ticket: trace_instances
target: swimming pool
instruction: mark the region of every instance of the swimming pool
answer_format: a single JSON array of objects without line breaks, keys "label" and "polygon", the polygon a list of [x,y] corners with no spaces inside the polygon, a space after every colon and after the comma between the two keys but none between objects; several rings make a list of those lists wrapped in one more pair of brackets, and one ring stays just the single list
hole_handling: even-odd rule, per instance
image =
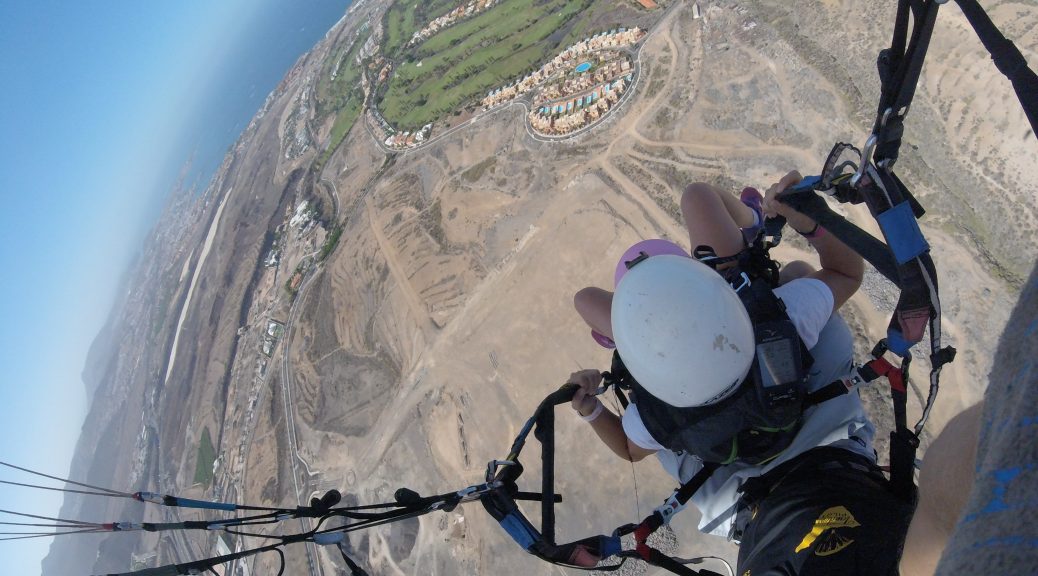
[{"label": "swimming pool", "polygon": [[584,62],[575,67],[575,71],[578,73],[582,73],[588,71],[593,65],[589,62]]}]

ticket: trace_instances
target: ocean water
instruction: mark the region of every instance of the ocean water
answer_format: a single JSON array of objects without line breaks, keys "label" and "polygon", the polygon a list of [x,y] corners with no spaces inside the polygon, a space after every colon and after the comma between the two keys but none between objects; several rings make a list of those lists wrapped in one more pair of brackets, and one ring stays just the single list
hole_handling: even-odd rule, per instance
[{"label": "ocean water", "polygon": [[185,183],[196,185],[199,192],[204,191],[227,152],[262,105],[267,95],[273,90],[299,57],[313,47],[348,10],[351,0],[264,0],[257,9],[248,31],[231,49],[220,69],[227,70],[199,95],[197,109],[186,126],[162,178],[169,185],[158,191],[164,197],[176,180],[178,174],[187,161],[191,160]]}]

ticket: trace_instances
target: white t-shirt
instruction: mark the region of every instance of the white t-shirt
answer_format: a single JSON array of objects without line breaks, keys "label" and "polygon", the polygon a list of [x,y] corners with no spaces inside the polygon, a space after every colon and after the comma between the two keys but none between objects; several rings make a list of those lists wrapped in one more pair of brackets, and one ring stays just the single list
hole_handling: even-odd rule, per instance
[{"label": "white t-shirt", "polygon": [[[763,466],[737,462],[719,469],[691,500],[703,512],[699,527],[702,531],[723,536],[729,534],[739,496],[738,489],[744,480],[758,476],[810,449],[821,446],[845,448],[874,461],[875,455],[872,445],[875,430],[868,418],[857,394],[848,394],[811,407],[805,411],[801,428],[791,444],[783,453]],[[853,337],[840,316],[832,314],[833,297],[829,288],[818,279],[800,278],[776,288],[775,293],[785,303],[787,313],[814,359],[809,375],[809,389],[813,391],[848,375],[853,367]],[[666,449],[649,434],[634,403],[628,406],[622,418],[624,432],[631,441],[647,450],[657,450],[656,456],[666,471],[681,482],[688,481],[702,466],[700,458],[687,454],[679,454]]]}]

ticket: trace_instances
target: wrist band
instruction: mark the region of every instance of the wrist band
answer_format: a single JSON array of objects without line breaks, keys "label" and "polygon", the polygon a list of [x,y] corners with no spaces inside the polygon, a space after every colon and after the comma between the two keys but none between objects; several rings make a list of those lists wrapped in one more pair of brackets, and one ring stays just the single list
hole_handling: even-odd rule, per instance
[{"label": "wrist band", "polygon": [[808,240],[817,238],[822,236],[826,229],[822,227],[816,222],[814,227],[811,231],[807,232],[803,232],[796,230],[801,236]]},{"label": "wrist band", "polygon": [[586,416],[580,415],[583,420],[587,422],[591,422],[598,418],[602,412],[604,408],[604,406],[602,402],[596,398],[596,406],[592,413]]}]

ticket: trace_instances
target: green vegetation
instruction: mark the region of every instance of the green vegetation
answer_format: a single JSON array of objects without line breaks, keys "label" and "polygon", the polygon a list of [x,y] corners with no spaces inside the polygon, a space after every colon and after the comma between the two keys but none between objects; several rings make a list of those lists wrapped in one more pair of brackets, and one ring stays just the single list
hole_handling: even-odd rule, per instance
[{"label": "green vegetation", "polygon": [[387,32],[383,53],[390,58],[395,58],[405,49],[413,35],[433,20],[459,5],[460,0],[429,0],[416,3],[408,0],[401,0],[393,4],[384,17],[384,28]]},{"label": "green vegetation", "polygon": [[[294,300],[305,277],[314,261],[310,255],[302,259],[297,265],[293,273],[284,284],[285,289],[290,298]],[[338,237],[335,238],[337,243]]]},{"label": "green vegetation", "polygon": [[496,167],[496,157],[491,156],[468,169],[461,174],[461,178],[470,184],[478,181],[487,170],[494,171]]},{"label": "green vegetation", "polygon": [[331,229],[322,247],[318,256],[318,261],[323,261],[336,247],[339,241],[343,231],[343,226],[339,224]]},{"label": "green vegetation", "polygon": [[203,484],[207,487],[211,485],[214,477],[213,472],[213,465],[216,460],[216,452],[211,439],[208,427],[204,427],[199,444],[194,477],[194,482]]},{"label": "green vegetation", "polygon": [[415,24],[415,12],[405,6],[406,2],[397,2],[386,13],[386,43],[384,47],[385,55],[394,54],[406,45],[415,32],[421,29]]},{"label": "green vegetation", "polygon": [[284,288],[291,300],[295,300],[294,299],[298,292],[298,287],[293,288],[293,282],[295,279],[297,274],[293,274],[285,283]]},{"label": "green vegetation", "polygon": [[164,287],[161,291],[154,308],[155,313],[151,318],[151,325],[150,338],[153,339],[159,336],[169,314],[173,295],[176,284],[171,282],[163,282]]},{"label": "green vegetation", "polygon": [[344,47],[337,57],[328,59],[328,63],[321,72],[321,78],[317,85],[316,112],[317,118],[320,123],[330,114],[334,114],[335,118],[328,145],[318,160],[318,165],[323,166],[330,156],[343,140],[363,110],[364,96],[359,80],[366,64],[356,62],[356,58],[371,32],[366,32],[359,35],[350,46]]},{"label": "green vegetation", "polygon": [[344,107],[338,111],[331,131],[329,144],[318,160],[318,166],[323,167],[331,155],[342,142],[362,112],[364,103],[364,96],[361,88],[358,84],[354,89]]},{"label": "green vegetation", "polygon": [[[487,11],[445,29],[418,46],[406,51],[409,61],[399,61],[379,107],[384,117],[402,130],[413,130],[449,114],[464,104],[480,98],[490,89],[500,86],[536,69],[562,48],[560,31],[596,0],[505,0]],[[393,35],[404,35],[406,22],[401,18],[398,25],[391,25],[386,55],[393,55],[397,41]],[[392,31],[393,26],[400,26],[397,32]],[[392,24],[392,12],[388,17]]]},{"label": "green vegetation", "polygon": [[439,245],[441,249],[446,249],[448,244],[445,232],[442,225],[442,209],[440,199],[437,198],[434,202],[421,212],[419,216],[419,223],[426,231],[435,242]]}]

